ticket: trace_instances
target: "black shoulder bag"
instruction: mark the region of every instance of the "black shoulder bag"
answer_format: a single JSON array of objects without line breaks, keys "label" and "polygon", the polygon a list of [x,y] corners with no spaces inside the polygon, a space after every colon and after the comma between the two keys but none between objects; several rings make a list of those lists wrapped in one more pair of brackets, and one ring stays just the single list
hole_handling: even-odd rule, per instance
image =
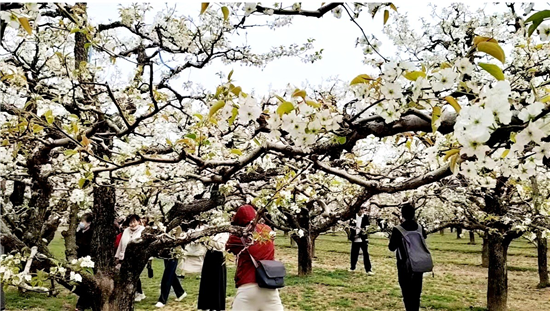
[{"label": "black shoulder bag", "polygon": [[[256,261],[250,253],[248,249],[246,249],[256,269],[256,281],[259,287],[263,288],[274,289],[280,288],[284,287],[284,278],[286,274],[286,270],[282,262],[274,260],[262,260]],[[243,245],[247,245],[242,238],[241,238]]]}]

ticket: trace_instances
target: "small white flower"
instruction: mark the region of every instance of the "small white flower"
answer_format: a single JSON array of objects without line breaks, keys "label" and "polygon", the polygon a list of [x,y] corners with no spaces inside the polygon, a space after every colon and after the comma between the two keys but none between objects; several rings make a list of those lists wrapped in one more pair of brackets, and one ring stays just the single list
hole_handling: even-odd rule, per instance
[{"label": "small white flower", "polygon": [[274,14],[274,10],[272,9],[268,9],[264,11],[265,14],[269,16],[272,16]]},{"label": "small white flower", "polygon": [[534,118],[541,113],[544,108],[544,104],[540,102],[535,102],[521,110],[518,116],[522,121],[526,122],[533,119]]},{"label": "small white flower", "polygon": [[251,14],[256,11],[257,4],[255,3],[246,3],[243,9],[245,12],[245,16],[249,16]]},{"label": "small white flower", "polygon": [[82,276],[80,274],[76,273],[73,271],[71,271],[70,274],[70,279],[71,281],[80,282],[82,281]]},{"label": "small white flower", "polygon": [[452,88],[455,82],[458,77],[458,74],[454,72],[451,68],[446,68],[434,74],[434,81],[432,81],[432,87],[435,92],[446,90]]},{"label": "small white flower", "polygon": [[335,8],[332,11],[333,15],[337,18],[340,19],[342,15],[342,10],[341,6],[339,6]]},{"label": "small white flower", "polygon": [[386,99],[400,99],[403,95],[402,96],[401,86],[397,83],[387,83],[381,87],[381,91],[384,95]]},{"label": "small white flower", "polygon": [[87,256],[80,259],[81,261],[80,266],[84,268],[94,268],[95,264],[91,259],[91,257],[89,256]]},{"label": "small white flower", "polygon": [[299,229],[297,233],[297,234],[301,239],[304,235],[304,231],[301,229]]},{"label": "small white flower", "polygon": [[296,2],[298,3],[294,3],[292,7],[292,10],[298,11],[301,10],[301,2]]},{"label": "small white flower", "polygon": [[475,67],[473,66],[467,58],[462,58],[456,62],[455,65],[460,72],[464,74],[467,74],[471,76]]},{"label": "small white flower", "polygon": [[539,26],[538,29],[540,36],[541,41],[546,41],[550,40],[550,24],[546,23]]},{"label": "small white flower", "polygon": [[249,96],[245,98],[240,97],[239,119],[242,124],[248,124],[251,120],[255,120],[261,115],[262,111],[256,100]]},{"label": "small white flower", "polygon": [[535,124],[535,123],[530,122],[527,128],[526,128],[516,135],[516,143],[524,146],[530,142],[532,141],[538,144],[541,144],[541,140],[544,136],[544,132],[538,128]]}]

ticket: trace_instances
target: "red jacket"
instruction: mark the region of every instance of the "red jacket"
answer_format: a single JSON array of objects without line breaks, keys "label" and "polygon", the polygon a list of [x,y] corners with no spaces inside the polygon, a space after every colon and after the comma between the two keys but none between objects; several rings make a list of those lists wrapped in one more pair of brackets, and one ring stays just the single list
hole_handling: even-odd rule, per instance
[{"label": "red jacket", "polygon": [[[249,255],[248,250],[256,261],[261,260],[274,260],[274,246],[273,239],[265,242],[256,242],[246,250],[240,253],[243,248],[243,244],[240,237],[231,234],[225,248],[233,254],[239,254],[235,279],[236,287],[250,283],[256,283],[255,271],[255,267]],[[253,207],[249,205],[244,205],[239,208],[233,219],[233,225],[246,226],[254,219],[256,213]],[[255,230],[257,232],[262,234],[262,236],[268,236],[272,229],[268,226],[264,224],[257,224]]]},{"label": "red jacket", "polygon": [[120,233],[116,236],[115,245],[115,250],[117,249],[121,239],[122,235],[122,233]]}]

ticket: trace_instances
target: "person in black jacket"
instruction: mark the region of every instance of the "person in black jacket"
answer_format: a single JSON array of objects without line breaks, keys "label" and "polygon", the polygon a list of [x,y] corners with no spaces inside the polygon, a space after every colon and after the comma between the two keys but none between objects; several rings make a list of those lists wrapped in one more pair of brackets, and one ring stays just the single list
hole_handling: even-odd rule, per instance
[{"label": "person in black jacket", "polygon": [[[80,258],[88,256],[91,256],[91,244],[93,232],[93,215],[90,213],[86,213],[81,217],[81,221],[76,232],[75,236],[77,248],[77,257]],[[76,309],[77,311],[84,310],[91,308],[91,297],[85,292],[76,291],[79,293],[79,298],[77,302]]]},{"label": "person in black jacket", "polygon": [[[420,307],[420,299],[422,288],[423,274],[419,273],[409,272],[406,265],[407,255],[403,241],[403,236],[399,230],[395,227],[393,227],[389,244],[389,250],[392,251],[399,249],[399,253],[403,256],[397,256],[398,279],[402,292],[404,305],[407,311],[418,311]],[[404,218],[404,222],[401,225],[405,230],[410,231],[418,230],[419,225],[415,220],[415,207],[410,203],[405,203],[401,208],[402,217]],[[422,228],[422,233],[425,239],[427,234],[424,228]]]},{"label": "person in black jacket", "polygon": [[349,233],[348,239],[352,242],[351,251],[351,264],[350,271],[355,271],[360,249],[362,249],[363,253],[363,257],[364,265],[365,270],[368,275],[374,275],[371,264],[368,252],[368,239],[367,228],[369,225],[369,218],[367,214],[365,208],[361,208],[355,217],[350,220],[349,227]]},{"label": "person in black jacket", "polygon": [[80,223],[75,236],[76,240],[77,250],[77,257],[80,258],[90,256],[91,252],[91,243],[93,232],[93,227],[92,223],[93,221],[93,217],[91,213],[85,213],[81,218],[81,223]]}]

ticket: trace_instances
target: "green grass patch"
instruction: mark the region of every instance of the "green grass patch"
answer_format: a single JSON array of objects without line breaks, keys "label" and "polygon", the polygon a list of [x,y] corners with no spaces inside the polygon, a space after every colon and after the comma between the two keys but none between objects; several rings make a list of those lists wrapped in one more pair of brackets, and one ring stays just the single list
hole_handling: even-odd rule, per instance
[{"label": "green grass patch", "polygon": [[[320,236],[316,242],[316,257],[312,275],[304,277],[297,276],[297,249],[290,245],[289,238],[279,234],[276,239],[276,257],[284,262],[287,268],[286,287],[279,291],[286,310],[309,310],[313,311],[334,310],[403,310],[401,292],[398,284],[395,263],[395,255],[387,249],[388,239],[372,236],[369,245],[369,251],[375,272],[375,276],[369,276],[360,271],[362,264],[358,264],[358,272],[348,272],[350,244],[342,232],[335,235],[329,233]],[[478,245],[469,245],[467,239],[456,240],[456,234],[446,234],[442,236],[438,234],[431,235],[427,240],[433,255],[435,264],[435,276],[425,274],[424,281],[422,303],[423,310],[451,310],[455,311],[476,310],[486,310],[487,269],[481,267],[481,239],[477,239]],[[533,245],[523,240],[516,240],[511,245],[508,257],[509,265],[509,310],[514,311],[529,311],[550,310],[550,289],[535,289],[538,282],[536,251]],[[42,294],[30,293],[20,293],[11,287],[6,294],[7,310],[38,310],[57,311],[74,310],[77,297],[64,289],[57,297],[48,297]],[[157,310],[154,306],[160,292],[160,281],[164,266],[162,260],[153,260],[154,277],[149,280],[145,271],[142,277],[143,288],[147,298],[136,304],[136,310]],[[195,310],[200,280],[197,275],[187,275],[182,284],[189,296],[181,302],[174,302],[175,295],[172,293],[164,310]],[[235,272],[234,263],[230,262],[228,266],[227,305],[229,310],[236,291],[233,278]],[[57,258],[64,258],[63,239],[58,235],[51,245],[51,250]]]}]

